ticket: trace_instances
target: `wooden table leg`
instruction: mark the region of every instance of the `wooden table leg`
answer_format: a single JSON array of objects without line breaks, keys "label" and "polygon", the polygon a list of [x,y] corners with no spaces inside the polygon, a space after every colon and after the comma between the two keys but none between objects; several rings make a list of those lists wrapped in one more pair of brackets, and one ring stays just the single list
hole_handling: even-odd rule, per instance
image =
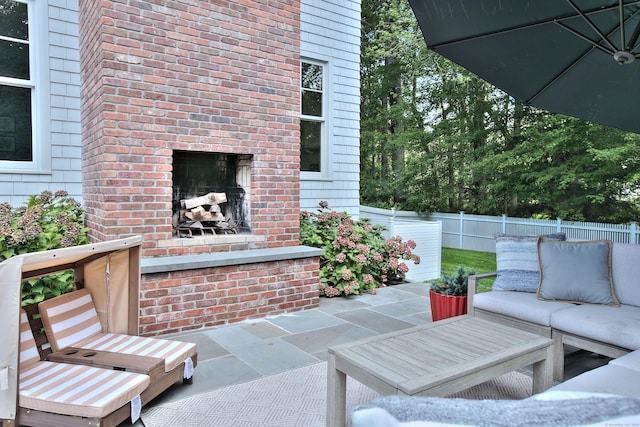
[{"label": "wooden table leg", "polygon": [[343,427],[346,422],[346,374],[336,369],[336,362],[334,354],[329,353],[327,364],[327,400],[326,427]]},{"label": "wooden table leg", "polygon": [[553,385],[554,369],[554,346],[548,346],[546,350],[546,358],[533,364],[533,394],[541,393],[549,388]]}]

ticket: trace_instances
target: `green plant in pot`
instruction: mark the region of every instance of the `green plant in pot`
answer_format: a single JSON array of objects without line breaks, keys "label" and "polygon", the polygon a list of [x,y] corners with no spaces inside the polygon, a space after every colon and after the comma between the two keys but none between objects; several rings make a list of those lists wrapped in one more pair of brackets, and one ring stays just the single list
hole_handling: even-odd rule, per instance
[{"label": "green plant in pot", "polygon": [[436,321],[451,317],[462,315],[467,313],[468,277],[477,273],[472,269],[465,269],[463,265],[459,265],[457,271],[452,274],[442,273],[441,277],[431,282],[430,297],[432,320]]}]

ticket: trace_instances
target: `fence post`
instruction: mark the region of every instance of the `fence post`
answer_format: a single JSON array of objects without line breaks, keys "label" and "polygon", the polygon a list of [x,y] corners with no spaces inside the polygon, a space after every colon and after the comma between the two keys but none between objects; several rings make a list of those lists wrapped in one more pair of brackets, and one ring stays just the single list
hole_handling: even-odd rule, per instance
[{"label": "fence post", "polygon": [[395,208],[391,208],[391,215],[388,220],[388,226],[389,236],[387,237],[394,237],[395,235],[394,225],[395,223]]},{"label": "fence post", "polygon": [[632,221],[630,224],[630,230],[629,243],[633,244],[637,244],[638,243],[637,239],[638,229],[638,225],[636,221]]},{"label": "fence post", "polygon": [[506,230],[507,214],[502,214],[502,222],[501,227],[502,233],[506,234]]},{"label": "fence post", "polygon": [[561,232],[562,228],[562,220],[561,218],[557,218],[556,223],[556,232]]},{"label": "fence post", "polygon": [[463,249],[464,248],[463,243],[464,223],[464,211],[460,211],[460,215],[459,232],[459,249]]}]

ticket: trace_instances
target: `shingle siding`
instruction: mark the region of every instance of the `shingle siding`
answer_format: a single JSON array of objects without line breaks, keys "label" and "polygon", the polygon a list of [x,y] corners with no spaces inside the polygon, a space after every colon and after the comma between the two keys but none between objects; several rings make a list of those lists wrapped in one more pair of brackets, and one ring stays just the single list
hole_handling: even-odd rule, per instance
[{"label": "shingle siding", "polygon": [[27,196],[47,190],[54,192],[60,189],[66,190],[73,197],[81,201],[82,193],[80,165],[81,155],[80,120],[80,89],[78,39],[78,1],[56,1],[50,0],[48,10],[48,61],[50,82],[49,89],[49,110],[45,117],[49,122],[49,135],[42,138],[51,143],[51,170],[43,173],[0,173],[0,201],[6,201],[15,206],[21,205]]},{"label": "shingle siding", "polygon": [[359,214],[359,134],[360,88],[359,66],[360,50],[360,1],[338,0],[303,0],[301,6],[301,55],[308,58],[328,61],[330,65],[331,97],[330,115],[328,119],[328,141],[330,148],[329,170],[326,176],[316,179],[310,178],[304,174],[301,178],[301,194],[300,201],[302,209],[315,210],[320,199],[328,201],[331,209],[347,212],[354,215]]}]

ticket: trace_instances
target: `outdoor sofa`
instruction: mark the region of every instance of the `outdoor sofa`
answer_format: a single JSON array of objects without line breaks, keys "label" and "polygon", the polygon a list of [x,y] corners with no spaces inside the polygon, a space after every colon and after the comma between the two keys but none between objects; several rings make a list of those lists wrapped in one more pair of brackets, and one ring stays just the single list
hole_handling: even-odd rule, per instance
[{"label": "outdoor sofa", "polygon": [[[617,358],[640,348],[640,282],[639,278],[640,256],[640,245],[613,243],[607,240],[583,242],[563,241],[562,236],[554,235],[555,240],[534,236],[513,236],[498,234],[496,238],[497,272],[471,276],[469,280],[468,311],[471,315],[543,335],[554,339],[554,378],[559,381],[563,379],[565,349],[570,348],[582,349],[609,357]],[[490,292],[476,293],[478,280],[498,275]]]},{"label": "outdoor sofa", "polygon": [[[541,236],[513,236],[498,233],[496,237],[497,272],[471,276],[469,280],[468,311],[471,315],[543,335],[554,340],[554,376],[562,382],[565,346],[586,350],[614,358],[608,364],[578,375],[528,399],[504,401],[417,397],[385,396],[354,408],[351,421],[354,427],[514,426],[550,425],[559,426],[603,426],[640,424],[640,281],[638,277],[640,262],[640,245],[614,244],[609,241],[576,242],[566,240],[563,234]],[[491,292],[476,293],[478,280],[496,276]]]}]

